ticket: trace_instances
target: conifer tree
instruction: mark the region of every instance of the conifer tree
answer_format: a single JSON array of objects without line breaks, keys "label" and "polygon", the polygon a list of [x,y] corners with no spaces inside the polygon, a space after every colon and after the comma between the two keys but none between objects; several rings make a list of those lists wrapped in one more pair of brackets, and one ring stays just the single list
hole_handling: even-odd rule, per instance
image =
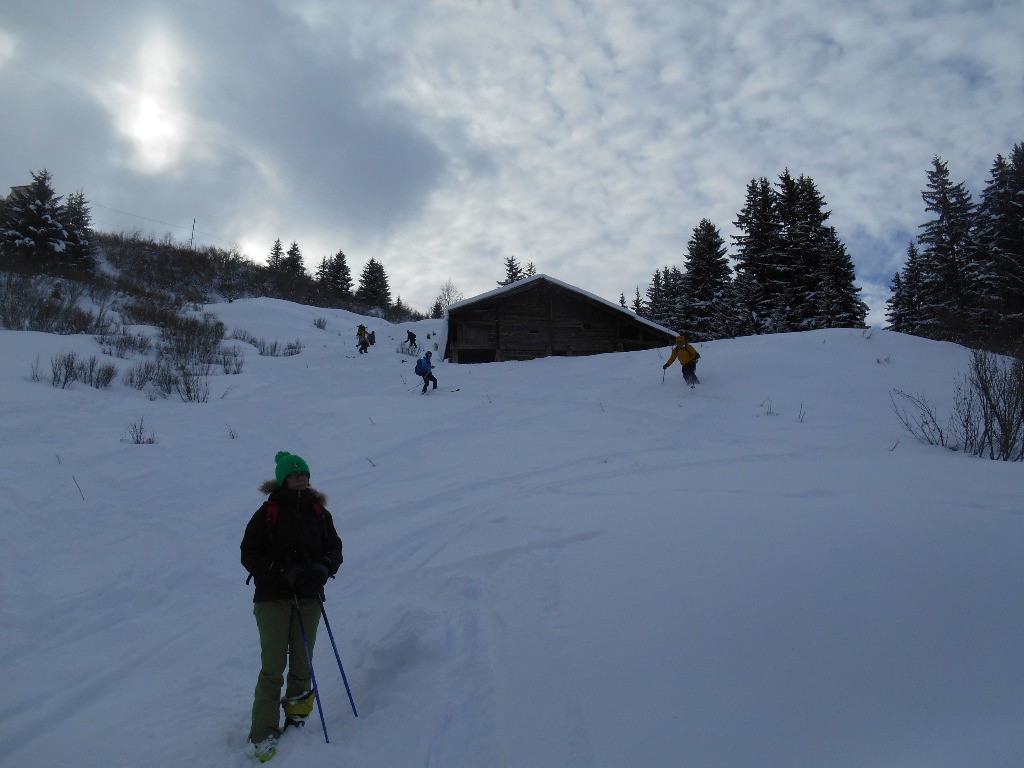
[{"label": "conifer tree", "polygon": [[813,180],[803,175],[795,178],[786,168],[774,189],[764,178],[750,182],[744,207],[735,223],[741,234],[735,237],[738,253],[734,291],[745,310],[746,318],[735,318],[755,333],[783,332],[841,326],[861,326],[867,314],[867,305],[859,298],[852,261],[833,227],[826,224],[830,214]]},{"label": "conifer tree", "polygon": [[812,321],[807,327],[814,328],[864,327],[868,309],[867,305],[858,295],[861,289],[856,285],[854,267],[844,245],[839,239],[833,227],[828,227],[824,232],[817,268],[818,281],[808,293],[808,303],[815,311]]},{"label": "conifer tree", "polygon": [[667,301],[667,315],[663,323],[667,328],[680,330],[685,327],[686,320],[685,315],[689,292],[689,283],[688,276],[677,267],[663,268],[662,281],[663,288]]},{"label": "conifer tree", "polygon": [[284,250],[280,238],[275,240],[267,259],[266,266],[273,271],[280,271],[284,258]]},{"label": "conifer tree", "polygon": [[676,266],[665,266],[660,271],[656,271],[647,292],[648,299],[644,305],[644,316],[669,329],[680,329],[685,322],[685,303],[687,290],[686,277]]},{"label": "conifer tree", "polygon": [[301,253],[298,243],[293,241],[280,264],[280,270],[292,276],[297,276],[306,274]]},{"label": "conifer tree", "polygon": [[917,239],[922,267],[921,274],[921,296],[919,333],[930,338],[951,340],[959,339],[977,317],[976,270],[973,260],[976,254],[972,241],[975,208],[969,192],[963,183],[952,184],[947,165],[940,157],[936,156],[928,176],[928,184],[922,195],[927,210],[935,216],[923,225]]},{"label": "conifer tree", "polygon": [[710,340],[732,335],[736,322],[734,318],[736,311],[735,298],[732,290],[731,271],[726,254],[727,248],[719,231],[709,219],[703,219],[694,229],[687,246],[685,264],[687,281],[685,310],[677,327],[693,341]]},{"label": "conifer tree", "polygon": [[382,264],[371,258],[365,266],[360,278],[359,286],[355,297],[372,308],[376,307],[386,311],[391,305],[391,298],[387,275]]},{"label": "conifer tree", "polygon": [[62,217],[68,236],[68,242],[65,254],[65,259],[70,265],[88,268],[92,268],[95,264],[95,257],[93,251],[93,236],[91,212],[82,190],[68,196],[62,211]]},{"label": "conifer tree", "polygon": [[793,309],[793,329],[811,329],[837,327],[862,327],[868,311],[867,305],[859,298],[860,288],[856,285],[854,266],[835,229],[826,223],[831,213],[825,207],[825,201],[811,178],[801,175],[796,182],[797,206],[797,228],[793,233],[789,263],[794,270],[790,300]]},{"label": "conifer tree", "polygon": [[639,316],[646,316],[645,306],[640,294],[638,285],[635,289],[635,294],[632,305],[633,311]]},{"label": "conifer tree", "polygon": [[505,280],[498,281],[498,285],[502,286],[511,284],[528,276],[519,264],[514,255],[505,258]]},{"label": "conifer tree", "polygon": [[982,192],[977,210],[974,263],[986,333],[998,348],[1013,352],[1024,334],[1024,142],[1013,147],[1008,159],[998,154],[992,165],[988,182]]},{"label": "conifer tree", "polygon": [[886,318],[888,322],[887,329],[898,332],[906,332],[907,321],[907,314],[904,307],[908,294],[901,274],[898,270],[892,277],[890,287],[891,295],[887,301],[887,307]]},{"label": "conifer tree", "polygon": [[807,286],[804,281],[807,273],[816,271],[818,254],[818,228],[822,225],[824,212],[820,204],[820,198],[812,182],[808,186],[803,176],[795,179],[786,168],[780,176],[773,195],[776,221],[778,229],[778,245],[770,261],[766,261],[762,277],[762,286],[774,317],[773,328],[777,333],[811,328],[813,308],[807,296]]},{"label": "conifer tree", "polygon": [[662,289],[661,270],[659,269],[654,272],[650,283],[645,292],[646,299],[642,302],[643,306],[643,315],[649,319],[655,320],[658,317],[663,317],[665,313],[665,307],[664,294]]},{"label": "conifer tree", "polygon": [[324,257],[317,269],[316,278],[331,294],[340,297],[351,296],[352,279],[346,256],[340,249],[336,254],[330,257]]},{"label": "conifer tree", "polygon": [[780,231],[773,191],[767,179],[763,177],[748,182],[745,204],[734,223],[740,233],[733,238],[736,248],[736,287],[743,300],[747,324],[753,333],[769,333],[778,330],[779,325],[775,302],[771,292],[773,288],[778,288],[774,267],[780,247]]},{"label": "conifer tree", "polygon": [[403,303],[400,296],[397,296],[394,302],[390,308],[392,315],[399,320],[403,319],[409,315],[410,311]]},{"label": "conifer tree", "polygon": [[352,277],[351,270],[347,262],[347,258],[343,251],[339,250],[334,257],[330,277],[330,281],[337,291],[345,295],[351,295],[353,282]]},{"label": "conifer tree", "polygon": [[643,304],[643,316],[661,325],[671,328],[670,324],[674,306],[674,296],[670,295],[671,286],[667,284],[672,280],[667,266],[660,270],[656,270],[646,292],[646,300]]},{"label": "conifer tree", "polygon": [[917,335],[921,321],[922,284],[921,273],[922,266],[919,251],[914,243],[909,243],[907,250],[907,255],[902,271],[895,274],[892,283],[892,294],[887,303],[888,308],[887,317],[889,330]]},{"label": "conifer tree", "polygon": [[62,255],[69,246],[70,238],[63,221],[64,213],[61,203],[62,197],[55,194],[49,172],[45,169],[37,173],[31,171],[32,183],[11,193],[4,206],[3,219],[0,223],[0,244],[10,253],[34,259]]}]

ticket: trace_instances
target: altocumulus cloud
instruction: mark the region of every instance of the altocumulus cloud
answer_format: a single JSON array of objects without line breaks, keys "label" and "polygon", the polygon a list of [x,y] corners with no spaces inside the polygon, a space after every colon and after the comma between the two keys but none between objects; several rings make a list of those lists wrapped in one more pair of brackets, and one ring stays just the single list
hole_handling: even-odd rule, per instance
[{"label": "altocumulus cloud", "polygon": [[925,216],[920,196],[932,155],[944,156],[954,176],[979,191],[994,156],[1024,139],[1024,47],[1019,44],[1024,8],[1018,1],[844,2],[730,0],[678,3],[612,0],[585,2],[308,2],[191,4],[98,2],[71,10],[54,1],[4,0],[0,37],[1,184],[22,184],[30,170],[48,167],[60,187],[85,190],[101,226],[161,230],[186,238],[194,217],[201,234],[216,245],[235,244],[261,259],[275,238],[298,241],[311,268],[321,256],[343,248],[357,271],[371,256],[382,262],[402,300],[426,308],[446,278],[468,295],[492,288],[507,255],[611,299],[646,287],[655,268],[683,264],[686,242],[699,219],[709,218],[729,237],[749,179],[790,171],[813,176],[833,212],[832,221],[851,253],[875,322],[881,321],[888,281]]}]

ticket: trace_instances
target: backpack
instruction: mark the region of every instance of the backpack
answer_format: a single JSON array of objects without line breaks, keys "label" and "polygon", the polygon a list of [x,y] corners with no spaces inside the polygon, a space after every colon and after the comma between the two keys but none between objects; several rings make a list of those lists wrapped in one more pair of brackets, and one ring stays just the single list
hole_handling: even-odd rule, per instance
[{"label": "backpack", "polygon": [[425,365],[422,358],[417,361],[414,371],[416,375],[422,376],[427,374],[429,370]]}]

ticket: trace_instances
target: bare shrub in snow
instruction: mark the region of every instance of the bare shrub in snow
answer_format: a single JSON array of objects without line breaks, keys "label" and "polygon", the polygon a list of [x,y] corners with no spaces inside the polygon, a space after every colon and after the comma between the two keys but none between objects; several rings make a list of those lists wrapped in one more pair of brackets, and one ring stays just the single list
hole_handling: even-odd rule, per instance
[{"label": "bare shrub in snow", "polygon": [[995,460],[1024,461],[1024,361],[1019,358],[1004,358],[982,350],[974,350],[970,369],[956,386],[953,412],[943,427],[933,404],[922,394],[911,395],[896,389],[891,397],[895,413],[902,424],[915,438],[927,444],[938,445]]},{"label": "bare shrub in snow", "polygon": [[144,418],[140,418],[139,422],[135,423],[128,427],[122,442],[126,442],[136,444],[154,444],[158,442],[155,434],[151,431],[147,435],[144,423]]},{"label": "bare shrub in snow", "polygon": [[289,356],[299,354],[304,347],[299,339],[284,345],[278,341],[268,342],[243,329],[234,329],[231,334],[230,338],[242,341],[251,344],[257,348],[260,356]]},{"label": "bare shrub in snow", "polygon": [[78,356],[73,352],[57,355],[51,358],[52,385],[63,389],[69,387],[76,379],[76,371],[78,363]]}]

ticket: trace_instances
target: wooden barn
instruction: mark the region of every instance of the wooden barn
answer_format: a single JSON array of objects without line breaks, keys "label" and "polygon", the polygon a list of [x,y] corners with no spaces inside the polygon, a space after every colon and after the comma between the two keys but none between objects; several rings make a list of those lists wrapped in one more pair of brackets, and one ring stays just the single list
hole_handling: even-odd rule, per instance
[{"label": "wooden barn", "polygon": [[550,356],[590,355],[609,352],[642,350],[674,344],[676,333],[639,317],[629,310],[550,277],[538,274],[473,298],[451,305],[447,312],[448,331],[445,358],[454,363],[477,363],[532,359]]}]

